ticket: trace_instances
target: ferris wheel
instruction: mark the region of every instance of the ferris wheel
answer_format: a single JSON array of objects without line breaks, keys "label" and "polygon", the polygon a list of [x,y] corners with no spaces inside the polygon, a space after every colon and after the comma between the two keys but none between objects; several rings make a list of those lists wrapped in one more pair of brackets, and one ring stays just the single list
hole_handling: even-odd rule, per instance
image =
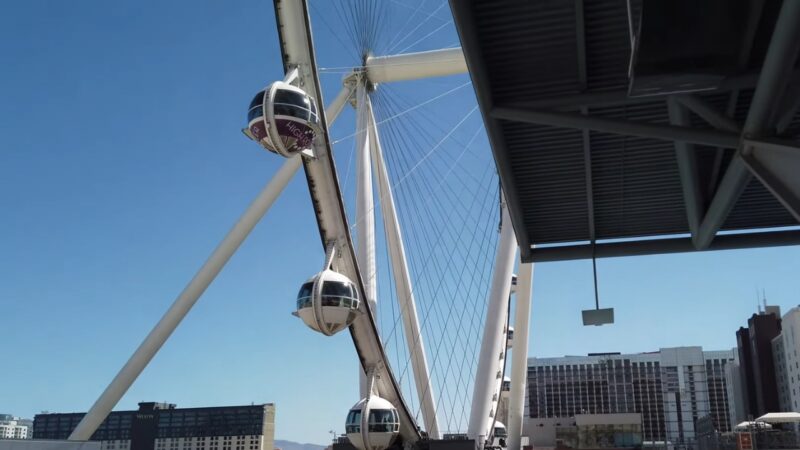
[{"label": "ferris wheel", "polygon": [[[434,151],[427,152],[402,174],[392,173],[383,142],[410,152],[409,130],[391,128],[390,121],[406,112],[380,117],[381,91],[392,84],[468,73],[460,47],[377,56],[364,51],[362,63],[345,71],[340,92],[329,102],[324,104],[315,53],[308,3],[304,0],[274,0],[285,77],[256,92],[249,106],[242,133],[275,156],[286,160],[78,425],[69,439],[88,440],[300,168],[304,170],[324,252],[320,255],[319,272],[300,282],[293,314],[312,330],[327,336],[349,330],[360,364],[360,400],[344,415],[346,436],[358,450],[381,450],[412,445],[464,431],[478,449],[502,447],[520,449],[529,321],[532,265],[520,263],[514,276],[518,244],[490,163],[484,168],[487,176],[471,184],[472,203],[478,205],[487,225],[483,227],[485,264],[468,252],[458,264],[474,270],[454,273],[453,294],[430,293],[418,288],[418,278],[435,271],[436,255],[429,256],[413,270],[408,254],[457,252],[412,231],[410,237],[397,202],[399,187]],[[350,221],[334,156],[336,149],[329,128],[349,104],[355,109],[354,151],[355,181],[355,215]],[[391,330],[380,330],[376,212],[383,226],[386,264],[394,305]],[[437,319],[436,297],[451,296],[448,312],[439,310],[438,337],[431,359],[430,330]],[[457,220],[464,229],[474,221],[468,214],[457,219],[424,217],[430,228],[453,226]],[[480,303],[456,305],[456,299],[484,297]],[[510,365],[506,366],[513,335],[516,349]],[[465,208],[462,199],[453,202],[454,212]],[[471,336],[456,335],[462,328],[469,328]],[[512,296],[516,298],[513,324],[511,310]],[[448,377],[459,377],[455,390]],[[471,313],[472,322],[464,327],[465,316]],[[453,369],[454,355],[462,359]],[[447,367],[432,375],[447,360]],[[461,419],[452,411],[460,407]],[[458,233],[450,244],[457,245]]]}]

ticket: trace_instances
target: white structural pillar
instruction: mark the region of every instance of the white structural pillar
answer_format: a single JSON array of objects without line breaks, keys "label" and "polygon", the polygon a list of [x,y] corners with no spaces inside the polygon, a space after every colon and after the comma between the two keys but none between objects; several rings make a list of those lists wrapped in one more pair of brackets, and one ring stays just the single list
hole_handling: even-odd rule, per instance
[{"label": "white structural pillar", "polygon": [[401,313],[415,381],[416,390],[420,401],[425,430],[432,439],[440,439],[435,402],[416,306],[399,222],[388,173],[383,156],[377,127],[371,104],[367,98],[370,123],[370,146],[372,153],[372,159],[377,180],[379,199],[391,264],[392,272]]},{"label": "white structural pillar", "polygon": [[527,363],[532,291],[533,263],[525,264],[519,261],[515,300],[514,345],[512,351],[511,382],[508,423],[506,423],[508,432],[507,450],[521,450],[521,441],[524,411],[524,402],[527,377]]},{"label": "white structural pillar", "polygon": [[[297,155],[286,160],[282,166],[248,208],[173,303],[89,410],[67,439],[81,441],[88,440],[160,349],[210,284],[274,202],[301,166],[302,162],[301,156]],[[331,109],[326,112],[328,122],[332,123],[338,115],[353,89],[346,86],[331,105]]]},{"label": "white structural pillar", "polygon": [[366,70],[369,81],[373,83],[380,83],[436,77],[467,73],[467,65],[461,48],[454,48],[385,56],[371,56],[366,59]]},{"label": "white structural pillar", "polygon": [[[373,316],[377,315],[377,298],[375,248],[375,224],[373,190],[370,155],[369,111],[367,106],[368,96],[365,80],[359,80],[356,90],[356,136],[357,140],[356,151],[356,234],[357,238],[356,259],[361,272],[367,301]],[[365,373],[359,364],[359,382],[361,398],[365,398],[368,394],[368,381]]]},{"label": "white structural pillar", "polygon": [[517,243],[504,198],[501,204],[501,229],[488,305],[474,386],[472,406],[467,434],[470,439],[475,439],[477,449],[482,449],[489,432],[493,401],[501,371],[501,356],[506,350],[506,342],[504,341],[507,310],[516,252]]},{"label": "white structural pillar", "polygon": [[295,156],[287,160],[245,212],[159,321],[90,409],[69,437],[69,440],[87,441],[162,346],[206,289],[280,194],[301,165],[301,156]]},{"label": "white structural pillar", "polygon": [[376,288],[375,277],[376,273],[375,250],[375,223],[372,176],[370,154],[369,148],[371,144],[370,140],[369,123],[368,96],[365,84],[361,81],[356,88],[357,106],[356,191],[357,189],[356,200],[357,260],[362,273],[365,290],[373,315],[376,311]]}]

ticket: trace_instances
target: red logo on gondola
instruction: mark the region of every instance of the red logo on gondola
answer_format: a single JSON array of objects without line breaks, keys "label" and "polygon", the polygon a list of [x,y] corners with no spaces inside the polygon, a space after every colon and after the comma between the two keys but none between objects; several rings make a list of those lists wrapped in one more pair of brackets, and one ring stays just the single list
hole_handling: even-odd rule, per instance
[{"label": "red logo on gondola", "polygon": [[267,137],[266,129],[262,123],[258,122],[253,124],[250,128],[251,133],[259,141]]}]

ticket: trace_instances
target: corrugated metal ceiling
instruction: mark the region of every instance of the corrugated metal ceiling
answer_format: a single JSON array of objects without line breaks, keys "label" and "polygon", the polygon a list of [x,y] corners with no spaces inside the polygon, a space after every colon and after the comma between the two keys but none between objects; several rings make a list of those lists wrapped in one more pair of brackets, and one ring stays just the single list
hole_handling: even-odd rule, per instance
[{"label": "corrugated metal ceiling", "polygon": [[[524,227],[530,246],[591,240],[591,218],[597,240],[690,233],[674,144],[668,141],[499,120],[496,127],[488,127],[494,144],[505,146],[502,152],[495,151],[499,166],[508,162],[511,173],[502,180],[504,184],[514,183],[515,228]],[[485,119],[490,115],[487,106],[515,104],[579,93],[627,90],[631,48],[627,0],[528,1],[516,0],[453,1],[453,9],[469,9],[456,16],[466,54],[480,55],[486,80],[474,87],[490,91],[478,92]],[[751,181],[721,229],[735,230],[796,225],[796,221],[756,179]],[[623,105],[597,106],[571,110],[576,113],[658,124],[670,124],[665,96]],[[725,150],[715,167],[718,149],[697,145],[697,168],[706,207],[734,150]],[[739,92],[733,116],[741,124],[748,111],[752,88]],[[723,112],[729,107],[731,92],[706,92],[699,95]],[[760,64],[769,34],[759,30],[748,70]],[[711,127],[693,113],[691,124],[699,128]],[[471,41],[463,39],[465,30],[475,35]],[[587,168],[585,150],[587,144],[591,164]],[[797,129],[800,117],[796,117],[790,129]],[[591,186],[587,186],[587,169],[591,170]],[[641,3],[633,1],[634,15]]]}]

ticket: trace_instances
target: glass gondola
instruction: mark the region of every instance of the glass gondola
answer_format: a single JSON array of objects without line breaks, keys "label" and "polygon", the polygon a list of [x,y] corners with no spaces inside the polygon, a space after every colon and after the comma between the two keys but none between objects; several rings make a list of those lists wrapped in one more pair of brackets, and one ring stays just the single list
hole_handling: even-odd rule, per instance
[{"label": "glass gondola", "polygon": [[[360,450],[383,450],[389,447],[399,434],[400,425],[398,412],[390,402],[380,397],[373,395],[367,399],[363,399],[351,408],[348,414],[345,427],[347,436],[353,446]],[[366,433],[362,433],[362,417],[367,417],[367,428]]]},{"label": "glass gondola", "polygon": [[248,125],[244,132],[247,136],[269,151],[286,157],[290,157],[312,147],[312,143],[319,128],[319,117],[315,101],[301,89],[297,87],[282,81],[276,81],[267,88],[257,93],[250,104],[247,117]]},{"label": "glass gondola", "polygon": [[305,282],[298,292],[296,304],[296,315],[300,317],[308,327],[327,335],[331,335],[349,326],[357,316],[359,309],[359,295],[357,287],[348,277],[329,269],[319,273]]}]

